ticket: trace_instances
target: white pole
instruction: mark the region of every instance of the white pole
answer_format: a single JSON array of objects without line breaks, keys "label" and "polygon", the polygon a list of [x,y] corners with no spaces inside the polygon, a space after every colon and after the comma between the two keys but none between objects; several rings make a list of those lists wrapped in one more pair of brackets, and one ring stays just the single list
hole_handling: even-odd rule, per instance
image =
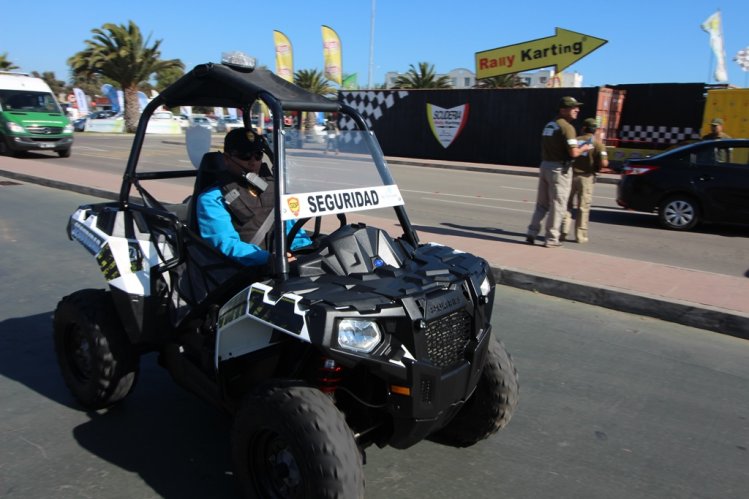
[{"label": "white pole", "polygon": [[371,89],[373,88],[373,80],[374,58],[374,37],[375,15],[375,6],[376,0],[372,0],[371,5],[371,11],[370,34],[370,49],[369,60],[368,83],[368,88]]}]

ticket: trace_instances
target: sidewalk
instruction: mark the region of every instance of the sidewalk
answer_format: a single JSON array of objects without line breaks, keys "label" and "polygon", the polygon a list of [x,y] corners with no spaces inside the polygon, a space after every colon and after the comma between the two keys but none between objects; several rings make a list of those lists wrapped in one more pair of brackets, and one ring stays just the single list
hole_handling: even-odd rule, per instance
[{"label": "sidewalk", "polygon": [[[749,339],[749,279],[729,276],[659,264],[585,252],[586,266],[577,265],[581,254],[570,245],[552,250],[537,245],[532,247],[520,241],[496,237],[478,239],[435,232],[423,227],[419,231],[421,242],[436,242],[482,256],[491,264],[498,283],[631,313],[647,316]],[[0,176],[21,181],[112,199],[118,196],[122,176],[50,164],[44,161],[4,157],[0,158]],[[388,157],[390,163],[535,176],[537,171],[533,168]],[[156,188],[154,182],[148,183],[150,192],[168,202],[179,202],[192,192],[189,188],[161,180]],[[598,181],[614,183],[619,176],[604,173]]]}]

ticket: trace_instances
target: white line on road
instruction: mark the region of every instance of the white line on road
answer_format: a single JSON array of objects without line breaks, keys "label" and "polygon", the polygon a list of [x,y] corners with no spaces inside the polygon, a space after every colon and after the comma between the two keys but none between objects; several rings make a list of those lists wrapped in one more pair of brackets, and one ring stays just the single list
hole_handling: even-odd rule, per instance
[{"label": "white line on road", "polygon": [[[447,193],[430,191],[422,191],[416,190],[400,189],[401,192],[406,192],[420,194],[424,194],[446,196],[462,198],[495,201],[501,201],[521,203],[528,202],[526,201],[518,201],[501,198],[485,197],[480,197],[473,195],[464,195]],[[615,197],[599,196],[594,195],[593,198],[608,200],[615,200]],[[509,187],[502,187],[504,188],[520,190],[531,191],[535,192],[535,189],[528,189]],[[531,202],[535,202],[535,198],[534,200]]]},{"label": "white line on road", "polygon": [[[514,203],[523,203],[530,207],[526,210],[510,208],[493,205],[488,205],[477,203],[472,203],[448,200],[438,198],[424,197],[419,198],[425,200],[434,201],[451,204],[456,204],[470,206],[491,208],[506,211],[514,211],[526,213],[531,213],[535,208],[535,203],[523,202],[524,201],[505,200],[499,199],[499,201]],[[620,213],[625,211],[619,208],[595,207],[590,210],[600,212],[607,212]]]}]

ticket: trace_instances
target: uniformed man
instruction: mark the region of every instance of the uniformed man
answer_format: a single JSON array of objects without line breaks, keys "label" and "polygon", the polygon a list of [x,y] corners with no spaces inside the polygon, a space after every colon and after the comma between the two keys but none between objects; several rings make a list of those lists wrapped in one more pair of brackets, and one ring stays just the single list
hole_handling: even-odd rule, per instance
[{"label": "uniformed man", "polygon": [[[261,137],[251,130],[240,128],[231,131],[225,136],[223,159],[226,167],[219,176],[217,183],[204,190],[198,197],[196,208],[200,236],[224,254],[247,266],[263,265],[268,262],[269,254],[266,250],[263,236],[272,226],[272,212],[275,201],[274,183],[267,168],[263,168],[263,150]],[[292,250],[312,243],[303,231],[299,231],[292,245]],[[287,229],[294,223],[290,220],[287,224]],[[256,238],[257,231],[261,231],[261,237]]]},{"label": "uniformed man", "polygon": [[526,242],[533,245],[540,231],[542,221],[547,213],[545,247],[552,248],[560,247],[560,228],[565,214],[572,181],[571,161],[594,147],[590,144],[578,145],[577,134],[571,123],[576,119],[583,104],[572,97],[567,96],[560,99],[558,116],[544,127],[542,134],[542,160],[539,170],[539,178],[536,205],[527,233]]},{"label": "uniformed man", "polygon": [[711,128],[711,132],[702,137],[702,140],[725,139],[732,138],[723,131],[724,123],[723,119],[719,118],[715,118],[710,122]]},{"label": "uniformed man", "polygon": [[581,243],[588,243],[588,230],[589,216],[593,190],[597,174],[604,168],[608,168],[608,159],[605,145],[597,138],[596,133],[598,126],[596,118],[588,118],[584,120],[582,130],[583,134],[577,138],[579,144],[592,144],[593,150],[582,154],[573,160],[573,175],[571,191],[568,203],[568,208],[562,225],[561,238],[564,239],[569,232],[571,224],[571,211],[577,205],[577,215],[575,221],[576,242]]}]

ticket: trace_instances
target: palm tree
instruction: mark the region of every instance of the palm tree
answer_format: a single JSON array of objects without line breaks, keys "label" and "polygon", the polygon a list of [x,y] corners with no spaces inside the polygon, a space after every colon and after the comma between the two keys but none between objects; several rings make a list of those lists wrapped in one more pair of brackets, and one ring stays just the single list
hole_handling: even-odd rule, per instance
[{"label": "palm tree", "polygon": [[46,82],[50,87],[53,93],[53,95],[58,96],[61,94],[66,92],[66,85],[64,81],[57,79],[54,72],[44,72],[41,74],[35,71],[32,71],[32,76],[40,78]]},{"label": "palm tree", "polygon": [[410,68],[406,73],[397,77],[392,88],[424,89],[422,88],[440,89],[451,88],[450,79],[445,75],[437,77],[435,70],[434,65],[426,62],[418,62],[418,69],[411,63]]},{"label": "palm tree", "polygon": [[87,47],[67,60],[74,74],[95,75],[102,75],[118,83],[123,90],[125,103],[124,115],[126,132],[135,132],[139,113],[139,104],[137,94],[139,84],[147,83],[153,74],[171,68],[185,68],[179,59],[161,60],[159,47],[162,40],[155,41],[153,45],[148,47],[150,36],[144,40],[140,30],[132,20],[127,26],[107,23],[100,28],[92,29],[93,39],[84,41]]},{"label": "palm tree", "polygon": [[[335,95],[336,89],[330,85],[330,81],[325,78],[323,73],[315,69],[310,70],[300,70],[294,73],[294,83],[298,86],[312,93],[328,97]],[[315,113],[306,113],[306,117],[302,122],[304,125],[305,129],[311,130],[315,124]]]},{"label": "palm tree", "polygon": [[520,88],[527,87],[526,82],[521,79],[516,73],[509,74],[485,78],[478,80],[477,79],[476,88]]},{"label": "palm tree", "polygon": [[294,73],[294,83],[298,86],[312,93],[328,97],[333,95],[336,93],[336,89],[330,85],[330,81],[325,78],[322,72],[315,69],[310,70],[300,70]]},{"label": "palm tree", "polygon": [[11,71],[20,68],[7,59],[8,54],[9,53],[5,52],[1,54],[0,55],[0,70],[7,71]]},{"label": "palm tree", "polygon": [[156,80],[155,90],[159,92],[163,91],[166,88],[177,80],[184,75],[184,69],[181,67],[171,67],[157,71],[155,76]]}]

